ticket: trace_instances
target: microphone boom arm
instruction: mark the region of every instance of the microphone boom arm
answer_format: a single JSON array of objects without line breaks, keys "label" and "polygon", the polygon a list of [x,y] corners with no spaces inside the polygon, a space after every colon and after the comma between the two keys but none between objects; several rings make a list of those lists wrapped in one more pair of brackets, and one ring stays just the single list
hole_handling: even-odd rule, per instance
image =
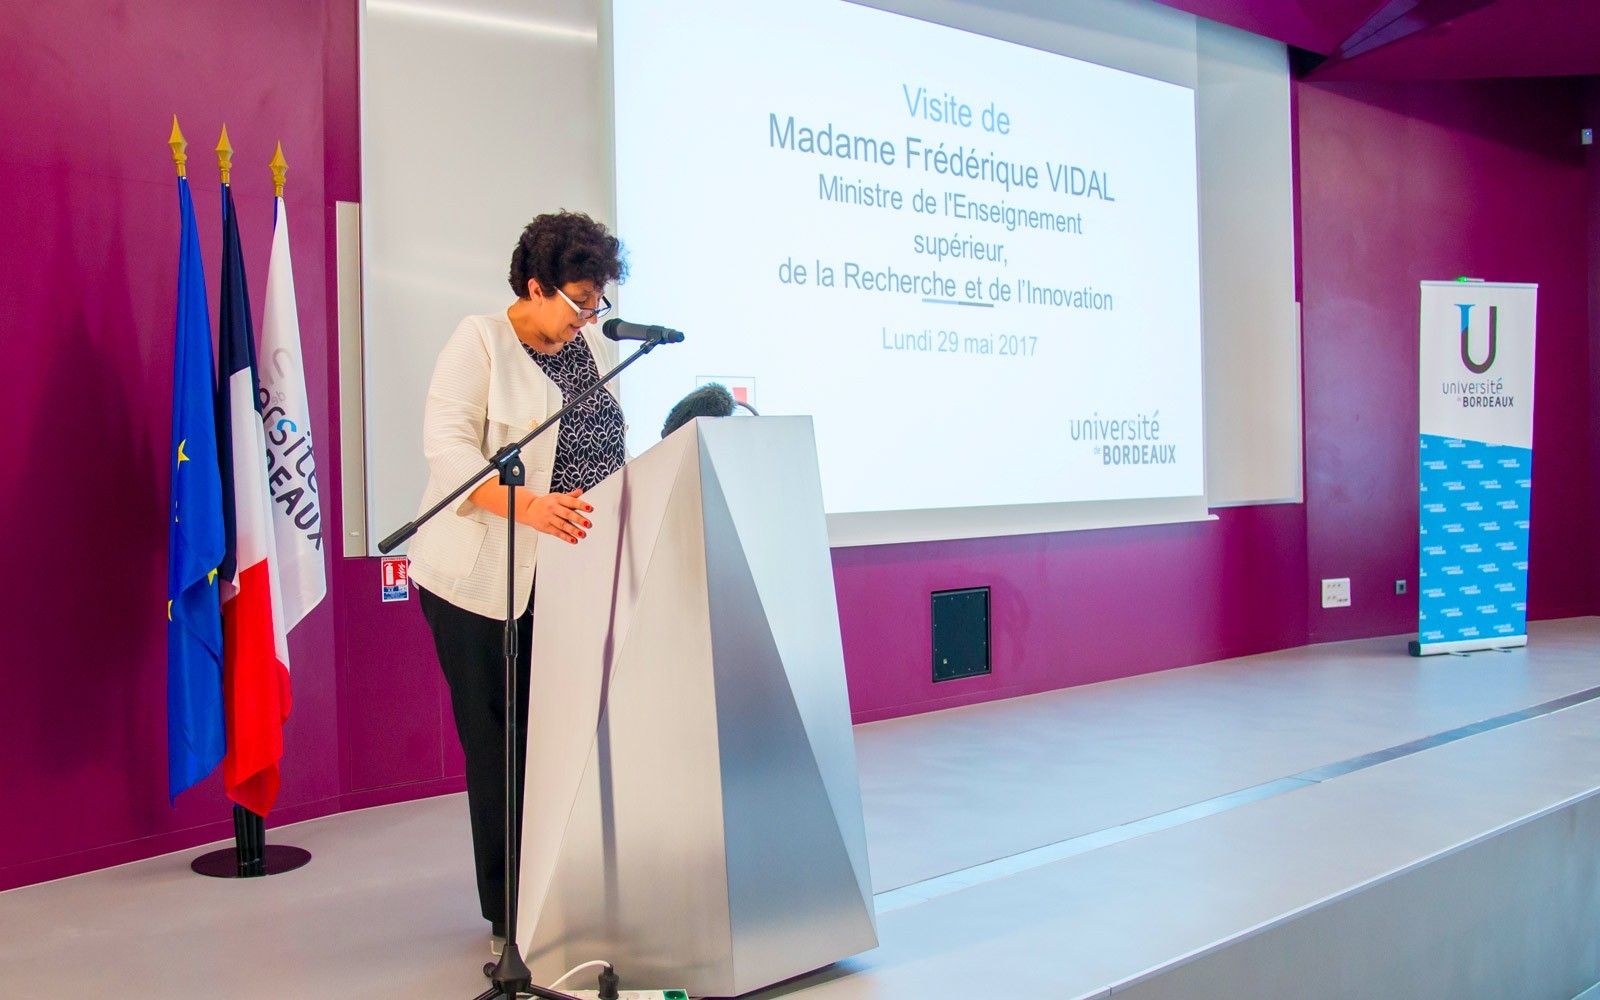
[{"label": "microphone boom arm", "polygon": [[461,484],[435,505],[382,540],[378,546],[380,553],[387,554],[414,535],[420,526],[454,503],[490,473],[502,472],[519,458],[521,448],[603,387],[626,368],[660,344],[667,341],[665,337],[653,337],[643,341],[640,348],[592,385],[580,393],[558,411],[518,440],[501,448],[479,471]]}]

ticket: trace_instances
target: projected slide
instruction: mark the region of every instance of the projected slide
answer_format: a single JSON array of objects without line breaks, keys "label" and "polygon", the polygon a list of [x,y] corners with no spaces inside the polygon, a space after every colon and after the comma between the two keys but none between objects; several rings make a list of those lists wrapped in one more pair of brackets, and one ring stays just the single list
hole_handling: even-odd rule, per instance
[{"label": "projected slide", "polygon": [[839,513],[1202,495],[1201,356],[1194,99],[1186,88],[833,0],[787,0],[783,3],[613,1],[617,223],[633,268],[620,302],[626,319],[681,328],[688,341],[655,352],[627,373],[623,389],[633,453],[651,445],[670,406],[699,383],[721,381],[764,413],[814,416],[827,509]]}]

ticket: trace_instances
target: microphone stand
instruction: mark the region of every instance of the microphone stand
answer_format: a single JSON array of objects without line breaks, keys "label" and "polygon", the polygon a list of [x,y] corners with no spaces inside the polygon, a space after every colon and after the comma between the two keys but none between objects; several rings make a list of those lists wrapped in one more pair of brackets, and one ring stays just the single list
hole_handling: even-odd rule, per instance
[{"label": "microphone stand", "polygon": [[493,986],[474,1000],[491,1000],[497,996],[512,1000],[527,994],[547,1000],[578,1000],[569,994],[534,985],[517,943],[517,899],[521,845],[517,843],[516,706],[518,702],[515,663],[517,643],[517,616],[515,612],[515,583],[516,489],[525,483],[525,468],[520,457],[521,449],[667,338],[666,331],[646,338],[637,351],[519,440],[498,450],[485,466],[424,513],[383,539],[377,548],[385,555],[416,533],[417,529],[456,501],[491,472],[498,473],[500,483],[506,487],[508,530],[506,570],[507,598],[503,638],[505,714],[505,926],[508,937],[499,961],[489,975]]}]

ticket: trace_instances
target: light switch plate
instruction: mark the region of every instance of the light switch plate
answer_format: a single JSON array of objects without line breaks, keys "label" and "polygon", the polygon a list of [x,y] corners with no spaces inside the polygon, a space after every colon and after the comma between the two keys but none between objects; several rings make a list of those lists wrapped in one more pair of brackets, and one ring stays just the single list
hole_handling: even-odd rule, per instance
[{"label": "light switch plate", "polygon": [[1350,578],[1326,578],[1321,581],[1322,591],[1322,608],[1328,608],[1347,607],[1351,605]]}]

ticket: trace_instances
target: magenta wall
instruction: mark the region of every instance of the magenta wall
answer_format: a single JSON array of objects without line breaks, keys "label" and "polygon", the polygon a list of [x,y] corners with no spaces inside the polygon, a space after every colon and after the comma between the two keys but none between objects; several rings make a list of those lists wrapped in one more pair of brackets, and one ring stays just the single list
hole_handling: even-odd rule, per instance
[{"label": "magenta wall", "polygon": [[[1304,509],[1296,504],[1220,510],[1220,522],[836,550],[833,557],[853,714],[861,722],[1096,681],[1302,644],[1306,631]],[[936,684],[931,681],[931,591],[990,585],[993,674]]]},{"label": "magenta wall", "polygon": [[[163,574],[177,214],[165,140],[173,111],[187,128],[208,263],[217,258],[216,193],[208,151],[225,119],[238,153],[236,186],[251,276],[262,287],[271,213],[266,159],[280,137],[292,164],[288,194],[304,337],[317,427],[330,541],[339,537],[333,279],[333,202],[360,199],[355,4],[306,0],[200,5],[174,0],[78,0],[0,9],[0,35],[13,58],[0,67],[1,212],[10,236],[0,248],[0,291],[12,363],[0,369],[0,450],[10,471],[4,509],[18,557],[4,603],[7,643],[0,708],[0,889],[226,837],[226,802],[211,782],[170,808],[165,801]],[[1541,281],[1533,613],[1542,616],[1595,612],[1595,475],[1583,460],[1600,450],[1589,357],[1600,336],[1587,302],[1596,292],[1598,172],[1559,137],[1575,128],[1584,96],[1574,82],[1469,85],[1297,86],[1307,425],[1307,503],[1223,511],[1217,523],[838,550],[834,560],[853,709],[858,720],[877,719],[1345,636],[1409,631],[1415,604],[1386,591],[1415,568],[1415,281],[1460,273]],[[379,604],[376,559],[333,559],[330,597],[292,636],[295,694],[282,799],[272,823],[460,788],[461,762],[438,673],[416,606]],[[994,588],[994,674],[936,686],[929,681],[929,591],[975,584]],[[1352,575],[1356,606],[1336,614],[1315,606],[1320,575]],[[85,471],[70,464],[78,450],[94,456]]]},{"label": "magenta wall", "polygon": [[1307,560],[1312,584],[1324,577],[1352,577],[1353,607],[1325,611],[1313,592],[1309,639],[1314,642],[1416,630],[1415,588],[1396,598],[1392,582],[1415,579],[1417,551],[1418,282],[1460,276],[1539,283],[1535,395],[1533,525],[1530,547],[1530,618],[1562,617],[1595,612],[1594,491],[1589,466],[1591,423],[1585,160],[1576,140],[1583,88],[1580,80],[1298,85],[1306,450]]},{"label": "magenta wall", "polygon": [[[1600,535],[1600,363],[1600,308],[1600,145],[1590,145],[1584,152],[1587,177],[1587,271],[1589,313],[1590,437],[1589,463],[1590,475],[1590,526],[1595,535]],[[1591,77],[1584,81],[1584,103],[1580,125],[1600,132],[1600,77]],[[1596,568],[1594,604],[1600,605],[1600,566]],[[1594,538],[1598,548],[1600,538]]]},{"label": "magenta wall", "polygon": [[[236,153],[235,194],[258,313],[274,210],[268,160],[280,139],[291,165],[286,195],[299,274],[300,316],[306,346],[315,353],[325,342],[322,77],[324,40],[322,5],[314,0],[229,5],[76,0],[0,7],[6,61],[0,64],[0,219],[6,220],[0,267],[7,363],[0,367],[0,444],[7,471],[4,508],[8,554],[0,731],[0,888],[110,864],[229,835],[228,807],[215,781],[167,804],[165,766],[165,582],[172,355],[178,223],[174,170],[165,144],[176,112],[185,130],[213,302],[218,274],[220,194],[213,148],[225,121]],[[282,818],[304,817],[336,807],[341,789],[331,606],[315,610],[292,637],[294,703],[281,804]],[[328,428],[326,369],[307,372],[317,429]]]}]

